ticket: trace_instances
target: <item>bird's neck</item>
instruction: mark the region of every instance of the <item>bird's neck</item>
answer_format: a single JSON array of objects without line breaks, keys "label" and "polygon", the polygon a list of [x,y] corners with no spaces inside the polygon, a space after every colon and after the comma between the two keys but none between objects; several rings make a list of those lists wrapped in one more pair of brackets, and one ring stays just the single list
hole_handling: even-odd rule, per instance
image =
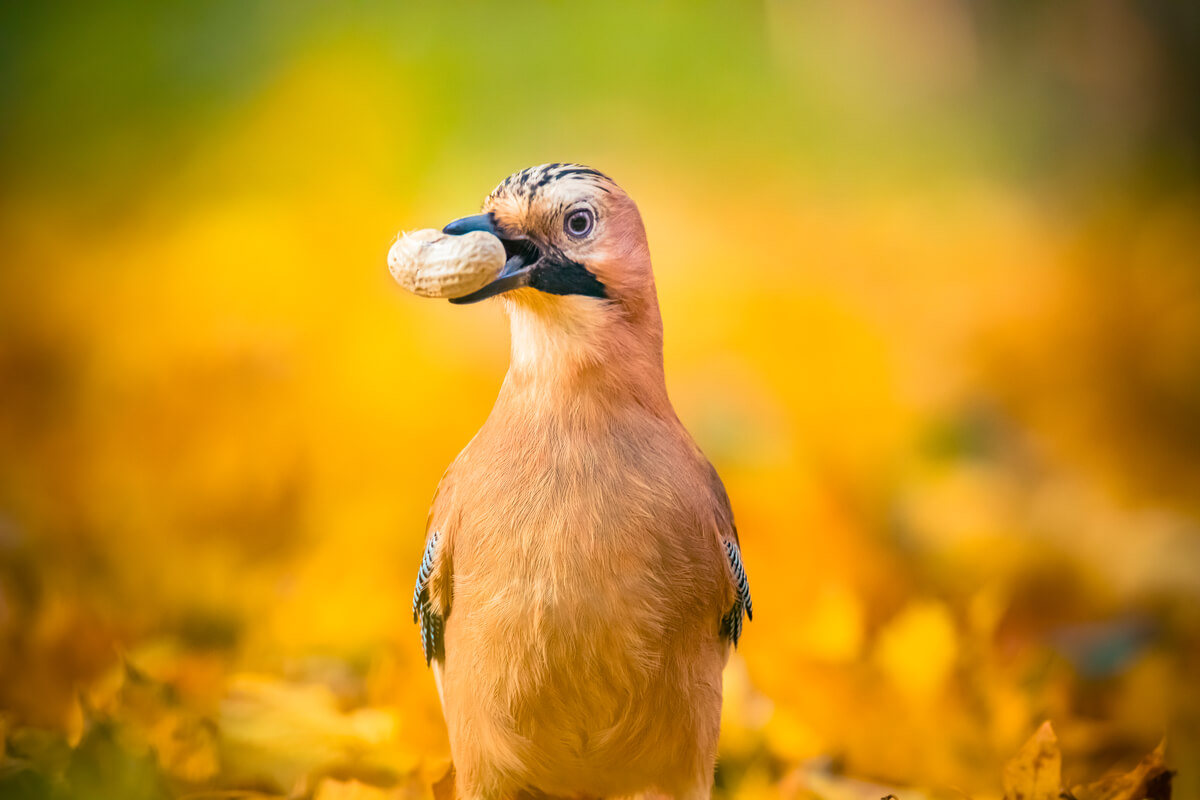
[{"label": "bird's neck", "polygon": [[662,330],[656,302],[639,308],[599,302],[592,298],[569,296],[545,296],[530,290],[530,295],[506,302],[511,328],[511,363],[497,405],[510,404],[531,413],[570,413],[577,416],[593,410],[601,414],[615,405],[636,404],[658,414],[673,415],[667,396],[662,361]]}]

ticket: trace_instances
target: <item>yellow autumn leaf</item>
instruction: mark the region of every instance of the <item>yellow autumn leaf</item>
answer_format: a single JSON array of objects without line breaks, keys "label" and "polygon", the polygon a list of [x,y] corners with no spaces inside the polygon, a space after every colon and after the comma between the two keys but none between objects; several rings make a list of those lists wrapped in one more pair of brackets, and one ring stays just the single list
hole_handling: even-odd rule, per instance
[{"label": "yellow autumn leaf", "polygon": [[218,735],[215,725],[210,721],[190,714],[179,713],[166,716],[150,730],[150,742],[155,749],[160,767],[173,776],[188,783],[198,783],[208,780],[217,774],[220,768],[218,752]]},{"label": "yellow autumn leaf", "polygon": [[259,777],[287,789],[321,769],[344,765],[405,775],[420,766],[407,744],[396,739],[396,712],[368,707],[349,712],[340,708],[334,693],[325,686],[294,684],[259,675],[233,675],[229,681],[229,691],[222,704],[218,722],[222,735],[222,758],[226,771],[243,779]]},{"label": "yellow autumn leaf", "polygon": [[1169,800],[1171,793],[1171,781],[1173,774],[1165,765],[1165,738],[1154,750],[1145,757],[1134,769],[1127,773],[1107,776],[1093,783],[1073,788],[1070,792],[1076,800]]},{"label": "yellow autumn leaf", "polygon": [[1057,800],[1062,791],[1061,778],[1061,755],[1056,736],[1049,721],[1046,721],[1022,748],[1005,766],[1003,773],[1004,800]]}]

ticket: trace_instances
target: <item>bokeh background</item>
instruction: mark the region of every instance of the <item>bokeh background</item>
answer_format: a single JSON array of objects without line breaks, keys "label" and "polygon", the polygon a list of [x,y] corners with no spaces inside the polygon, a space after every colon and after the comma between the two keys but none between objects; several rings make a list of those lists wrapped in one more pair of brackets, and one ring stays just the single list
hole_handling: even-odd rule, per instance
[{"label": "bokeh background", "polygon": [[1200,6],[1168,0],[609,3],[218,2],[5,3],[0,11],[0,688],[1,784],[21,796],[144,797],[231,789],[292,796],[425,797],[449,755],[436,697],[408,611],[428,503],[443,469],[486,417],[507,364],[506,322],[497,303],[461,308],[408,296],[389,280],[384,257],[395,233],[468,215],[507,173],[545,161],[582,161],[610,173],[639,203],[649,230],[666,330],[667,383],[680,415],[726,479],[759,612],[727,669],[720,797],[842,796],[896,786],[997,797],[1001,766],[1045,718],[1061,737],[1068,785],[1134,762],[1166,734],[1180,798],[1200,794],[1200,36]]}]

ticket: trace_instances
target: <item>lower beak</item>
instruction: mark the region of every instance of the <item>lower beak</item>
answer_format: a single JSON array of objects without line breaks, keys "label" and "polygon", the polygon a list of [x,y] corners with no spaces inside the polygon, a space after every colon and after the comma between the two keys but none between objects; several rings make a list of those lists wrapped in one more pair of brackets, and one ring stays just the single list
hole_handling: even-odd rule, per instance
[{"label": "lower beak", "polygon": [[540,250],[530,240],[523,238],[506,238],[496,225],[494,215],[487,213],[458,219],[445,226],[442,232],[452,235],[461,235],[469,232],[480,231],[490,233],[500,239],[504,246],[507,258],[505,265],[495,280],[474,292],[461,297],[449,299],[452,304],[470,304],[518,288],[528,286],[531,272],[541,255]]}]

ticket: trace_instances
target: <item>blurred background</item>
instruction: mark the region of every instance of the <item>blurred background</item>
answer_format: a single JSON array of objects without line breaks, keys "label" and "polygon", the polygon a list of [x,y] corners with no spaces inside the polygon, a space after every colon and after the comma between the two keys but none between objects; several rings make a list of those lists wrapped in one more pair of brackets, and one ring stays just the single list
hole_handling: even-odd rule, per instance
[{"label": "blurred background", "polygon": [[144,797],[229,790],[316,797],[425,797],[449,753],[435,693],[408,610],[429,501],[442,471],[486,417],[507,365],[507,324],[497,303],[460,307],[407,295],[388,278],[384,256],[395,233],[469,215],[507,173],[546,161],[583,161],[612,175],[639,202],[650,237],[665,324],[668,384],[678,412],[723,476],[733,501],[758,612],[727,672],[719,797],[880,796],[888,785],[998,797],[1001,766],[1046,718],[1061,737],[1067,786],[1134,763],[1166,734],[1179,797],[1200,794],[1200,74],[1200,6],[1163,0],[613,3],[215,2],[5,3],[0,13],[0,741],[6,741],[0,784],[19,796]]}]

